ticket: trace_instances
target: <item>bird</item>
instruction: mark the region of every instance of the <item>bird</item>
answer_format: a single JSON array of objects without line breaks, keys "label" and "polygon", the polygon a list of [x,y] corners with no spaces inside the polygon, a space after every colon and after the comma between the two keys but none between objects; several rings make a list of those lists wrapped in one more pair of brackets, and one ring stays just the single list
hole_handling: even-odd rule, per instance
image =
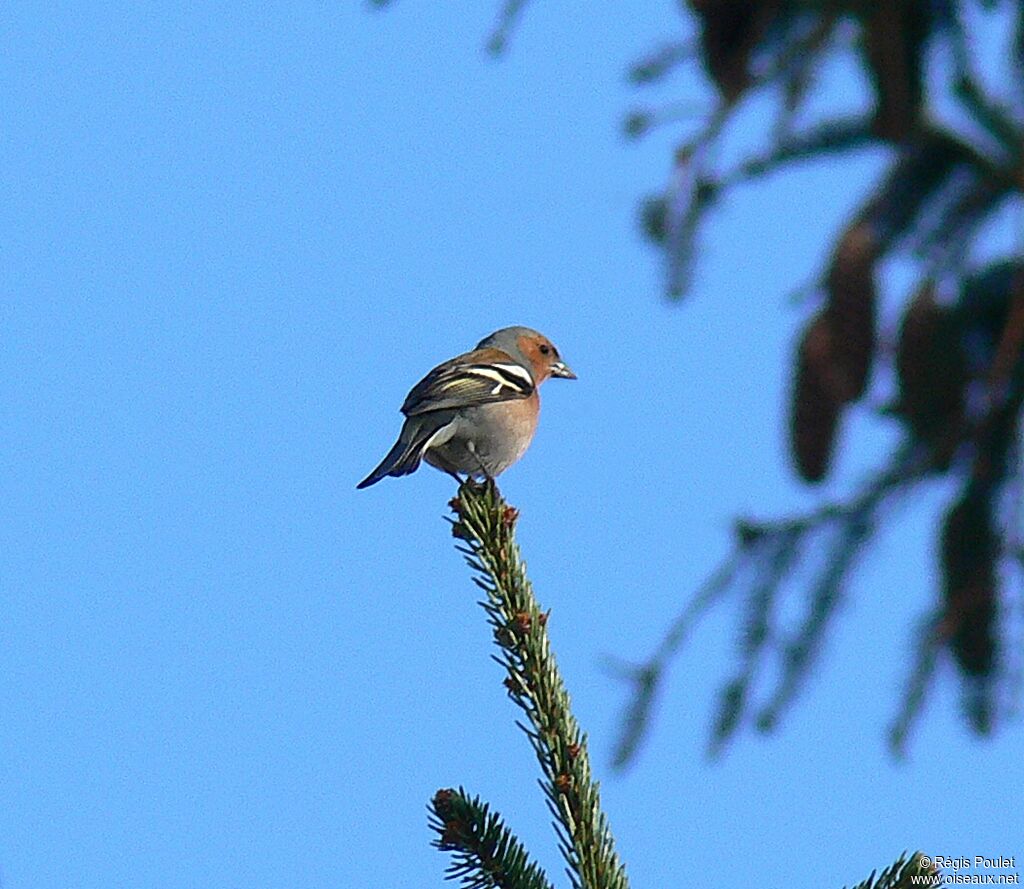
[{"label": "bird", "polygon": [[535,330],[520,325],[500,329],[481,340],[474,349],[436,366],[412,388],[400,409],[406,418],[397,441],[378,466],[355,487],[362,490],[388,476],[399,477],[416,472],[422,460],[462,481],[460,473],[470,477],[492,479],[521,459],[535,435],[539,412],[538,388],[547,378],[578,379],[549,339]]}]

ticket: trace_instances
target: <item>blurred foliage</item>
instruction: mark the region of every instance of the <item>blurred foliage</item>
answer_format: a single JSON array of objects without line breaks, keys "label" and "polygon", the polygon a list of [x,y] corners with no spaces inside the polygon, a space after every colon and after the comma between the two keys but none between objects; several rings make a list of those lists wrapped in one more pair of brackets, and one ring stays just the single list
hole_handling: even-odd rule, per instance
[{"label": "blurred foliage", "polygon": [[[795,472],[811,486],[827,479],[840,443],[844,417],[854,404],[865,404],[877,367],[891,367],[896,390],[887,405],[865,405],[903,430],[902,444],[883,467],[847,500],[786,520],[739,523],[735,546],[710,586],[697,594],[647,662],[619,669],[634,689],[615,761],[629,763],[646,731],[661,674],[700,612],[729,595],[743,602],[737,674],[722,690],[710,748],[718,752],[746,721],[770,731],[808,676],[858,557],[887,521],[887,505],[942,477],[956,492],[935,523],[940,585],[932,611],[919,620],[903,702],[890,729],[890,747],[900,755],[943,655],[960,675],[964,715],[973,732],[986,736],[1011,715],[1020,675],[1020,597],[1004,580],[1022,569],[1017,510],[1020,504],[1020,416],[1024,390],[1024,259],[1015,254],[977,265],[971,258],[991,219],[1010,205],[1020,214],[1024,184],[1024,3],[917,0],[887,3],[691,0],[679,5],[694,24],[697,39],[660,48],[631,68],[637,86],[663,79],[681,62],[698,61],[717,98],[700,130],[677,146],[668,184],[641,203],[641,228],[665,258],[667,296],[678,300],[687,290],[700,236],[717,201],[729,190],[798,162],[816,160],[872,146],[886,150],[890,159],[879,181],[865,184],[865,194],[833,246],[793,357],[789,437]],[[730,170],[711,169],[723,131],[753,93],[775,93],[779,114],[768,145]],[[797,125],[826,65],[845,57],[861,69],[872,93],[868,112],[843,111],[808,125]],[[897,330],[879,330],[880,264],[896,256],[910,259],[916,275]],[[1010,49],[996,90],[979,78],[969,22],[1002,32]],[[669,122],[669,116],[648,110],[628,114],[624,131],[635,138]],[[782,631],[777,616],[795,584],[806,613],[794,630]],[[938,119],[932,111],[943,100],[960,110],[958,126]],[[754,684],[766,674],[778,677],[766,700],[754,701]]]},{"label": "blurred foliage", "polygon": [[[878,181],[864,183],[864,195],[834,244],[817,281],[793,360],[788,431],[794,470],[810,486],[827,479],[841,443],[845,417],[855,405],[875,411],[880,422],[901,424],[902,442],[885,464],[844,502],[827,503],[805,516],[737,523],[736,546],[674,622],[658,649],[642,664],[619,667],[632,690],[616,759],[621,766],[632,759],[647,729],[665,667],[700,614],[729,596],[742,603],[737,673],[723,688],[711,740],[716,752],[746,723],[770,731],[809,675],[859,556],[891,518],[890,505],[939,478],[955,492],[934,523],[940,582],[931,612],[918,618],[905,692],[889,733],[892,751],[901,754],[939,665],[951,662],[959,676],[966,722],[977,735],[989,735],[1012,715],[1021,668],[1019,573],[1024,565],[1017,512],[1021,501],[1020,416],[1024,392],[1024,258],[1016,254],[979,264],[975,248],[998,213],[1021,212],[1024,187],[1024,0],[678,0],[681,31],[635,62],[628,75],[638,89],[700,68],[714,95],[696,130],[677,143],[664,189],[640,200],[640,228],[664,260],[666,296],[677,301],[688,291],[699,244],[716,206],[728,191],[796,164],[841,156],[869,147],[887,152],[886,168]],[[778,116],[759,150],[726,170],[715,166],[726,126],[746,112],[753,95],[775,97]],[[824,119],[805,121],[808,106],[822,94],[825,66],[844,61],[859,69],[869,92]],[[880,328],[881,264],[896,257],[911,260],[917,279],[903,296],[905,307],[896,330]],[[657,128],[684,128],[677,106],[633,110],[624,119],[625,135],[637,139]],[[1000,34],[1007,49],[994,87],[978,74],[978,27]],[[500,53],[527,5],[524,0],[505,0],[489,48]],[[782,630],[776,615],[796,596],[806,613],[793,631]],[[754,684],[764,674],[778,677],[766,700],[754,702]],[[883,405],[871,382],[894,378],[895,390]],[[935,114],[944,103],[957,109],[955,124]],[[779,207],[779,224],[785,225],[801,208]]]}]

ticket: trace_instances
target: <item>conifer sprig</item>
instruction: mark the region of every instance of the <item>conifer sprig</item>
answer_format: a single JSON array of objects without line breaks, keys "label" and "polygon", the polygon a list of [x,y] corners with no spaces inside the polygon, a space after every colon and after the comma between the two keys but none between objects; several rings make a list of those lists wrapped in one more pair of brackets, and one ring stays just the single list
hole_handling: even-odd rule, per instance
[{"label": "conifer sprig", "polygon": [[929,885],[926,878],[935,878],[940,873],[921,852],[916,852],[908,859],[905,853],[892,865],[885,869],[878,875],[874,872],[864,881],[853,889],[910,889],[914,886]]},{"label": "conifer sprig", "polygon": [[465,889],[553,889],[540,867],[529,860],[528,854],[520,842],[502,822],[501,818],[477,797],[471,798],[460,788],[439,790],[430,805],[430,826],[439,836],[433,843],[439,850],[451,852],[454,860],[445,872],[449,879],[460,879]]},{"label": "conifer sprig", "polygon": [[585,737],[571,711],[570,700],[552,652],[547,631],[548,613],[540,610],[513,534],[519,512],[505,502],[492,481],[479,486],[469,481],[461,486],[451,505],[455,515],[452,533],[464,543],[458,547],[477,576],[473,580],[486,594],[481,604],[486,611],[500,653],[494,657],[505,668],[504,684],[512,701],[524,712],[527,721],[518,723],[531,742],[544,776],[540,782],[555,821],[554,826],[572,885],[578,889],[629,889],[625,871],[615,851],[613,837],[600,804],[598,784],[592,778]]}]

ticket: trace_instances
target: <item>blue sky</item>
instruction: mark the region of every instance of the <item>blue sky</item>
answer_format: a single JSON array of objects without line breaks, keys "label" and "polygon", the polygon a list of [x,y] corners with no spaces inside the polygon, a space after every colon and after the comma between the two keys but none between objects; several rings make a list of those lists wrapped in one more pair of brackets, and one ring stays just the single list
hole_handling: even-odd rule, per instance
[{"label": "blue sky", "polygon": [[[522,510],[520,537],[603,789],[606,808],[634,886],[720,885],[723,876],[766,886],[824,887],[856,882],[909,847],[945,855],[1024,855],[1020,724],[983,744],[965,734],[947,664],[904,765],[888,759],[882,736],[899,700],[912,625],[933,598],[933,509],[951,493],[938,485],[904,508],[864,562],[806,692],[773,738],[744,736],[714,765],[703,756],[716,693],[731,668],[736,616],[726,607],[709,618],[674,665],[655,731],[632,772],[614,776],[608,765],[623,691],[599,668],[603,654],[640,658],[728,546],[733,516],[773,516],[849,490],[894,440],[864,412],[850,418],[834,479],[821,493],[799,487],[788,468],[782,420],[794,338],[807,310],[786,297],[815,274],[857,196],[849,185],[883,168],[876,152],[776,177],[727,199],[706,230],[693,295],[677,307],[660,299],[660,264],[635,230],[636,200],[665,181],[674,133],[631,146],[620,137],[620,117],[639,99],[622,75],[631,61],[681,28],[675,3],[575,16],[564,5],[535,3],[500,63],[482,54],[497,4],[454,0],[369,13],[357,4],[239,4],[232,8],[8,4],[1,23],[0,252],[4,293],[0,485],[0,879],[4,888],[440,886],[445,859],[430,847],[424,807],[436,788],[461,784],[492,802],[561,884],[561,868],[527,744],[514,728],[476,595],[442,520],[452,481],[430,470],[358,492],[353,488],[393,442],[404,393],[429,368],[507,323],[539,327],[558,344],[580,381],[546,385],[541,428],[528,456],[502,478],[503,493]],[[683,76],[651,96],[706,100],[695,78]],[[731,145],[753,143],[765,118],[757,104]],[[903,297],[898,266],[889,276],[888,317]],[[853,96],[860,85],[838,70],[833,88]]]}]

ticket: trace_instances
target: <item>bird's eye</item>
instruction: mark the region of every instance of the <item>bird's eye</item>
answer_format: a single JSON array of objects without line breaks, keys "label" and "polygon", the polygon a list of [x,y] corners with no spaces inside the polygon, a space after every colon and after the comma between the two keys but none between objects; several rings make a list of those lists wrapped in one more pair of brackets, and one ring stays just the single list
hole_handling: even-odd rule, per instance
[{"label": "bird's eye", "polygon": [[541,354],[546,355],[550,354],[552,350],[551,347],[546,344],[542,344],[538,347]]}]

